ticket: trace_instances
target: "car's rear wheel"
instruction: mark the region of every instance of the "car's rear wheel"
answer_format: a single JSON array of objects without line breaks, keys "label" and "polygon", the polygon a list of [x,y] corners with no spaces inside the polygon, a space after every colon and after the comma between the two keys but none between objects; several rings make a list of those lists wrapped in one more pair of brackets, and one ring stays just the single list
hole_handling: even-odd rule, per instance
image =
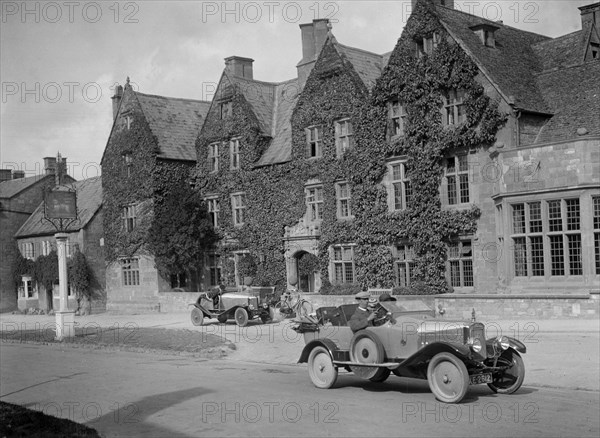
[{"label": "car's rear wheel", "polygon": [[200,309],[196,308],[194,308],[191,313],[191,320],[193,325],[196,326],[201,326],[203,322],[204,317],[203,313]]},{"label": "car's rear wheel", "polygon": [[391,373],[390,369],[384,367],[380,367],[375,375],[369,379],[370,381],[375,382],[379,382],[377,383],[384,382],[389,377]]},{"label": "car's rear wheel", "polygon": [[311,380],[317,388],[326,389],[331,388],[336,382],[338,375],[337,367],[334,366],[330,355],[327,349],[321,346],[317,346],[311,350],[308,360],[308,369]]},{"label": "car's rear wheel", "polygon": [[217,319],[219,323],[226,323],[228,319],[228,318],[227,314],[222,314],[217,316]]},{"label": "car's rear wheel", "polygon": [[501,372],[492,374],[493,383],[488,383],[489,388],[496,393],[505,394],[511,394],[517,391],[521,386],[523,382],[525,374],[525,369],[523,361],[519,353],[511,349],[509,349],[502,353],[502,354],[498,359],[497,366],[508,366],[508,368]]},{"label": "car's rear wheel", "polygon": [[270,317],[266,315],[262,315],[260,318],[263,324],[265,324],[269,322],[271,318]]},{"label": "car's rear wheel", "polygon": [[451,353],[442,352],[434,356],[429,363],[427,371],[427,378],[431,390],[438,400],[447,403],[457,403],[461,401],[466,394],[469,384],[469,376],[465,365],[461,360]]},{"label": "car's rear wheel", "polygon": [[234,316],[236,322],[238,326],[243,327],[247,325],[249,318],[247,310],[241,307],[240,307],[236,309]]},{"label": "car's rear wheel", "polygon": [[[350,343],[350,358],[352,362],[371,364],[381,363],[384,361],[385,353],[384,347],[379,339],[374,333],[363,330],[354,335]],[[375,381],[379,381],[385,374],[387,369],[389,377],[389,369],[377,367],[350,366],[355,375],[365,379],[369,379]]]}]

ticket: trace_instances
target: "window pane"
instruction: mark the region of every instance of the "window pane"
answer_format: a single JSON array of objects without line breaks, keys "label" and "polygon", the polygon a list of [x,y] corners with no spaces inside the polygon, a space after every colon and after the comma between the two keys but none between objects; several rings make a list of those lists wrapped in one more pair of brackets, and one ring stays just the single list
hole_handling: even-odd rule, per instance
[{"label": "window pane", "polygon": [[577,234],[575,235],[568,235],[569,263],[569,275],[583,275],[581,255],[581,235]]},{"label": "window pane", "polygon": [[473,282],[473,271],[472,260],[464,260],[463,263],[463,285],[466,287],[472,287],[474,283]]},{"label": "window pane", "polygon": [[558,231],[562,231],[561,203],[561,201],[558,200],[554,201],[548,201],[548,214],[549,230],[552,232]]},{"label": "window pane", "polygon": [[567,230],[580,230],[580,208],[579,199],[566,199],[567,217]]},{"label": "window pane", "polygon": [[527,253],[526,242],[524,236],[519,238],[514,238],[514,256],[515,276],[527,276]]},{"label": "window pane", "polygon": [[550,242],[551,268],[551,274],[554,276],[562,276],[565,274],[564,269],[564,254],[563,235],[557,236],[549,236]]},{"label": "window pane", "polygon": [[600,229],[600,197],[594,197],[593,200],[593,223],[594,229]]},{"label": "window pane", "polygon": [[463,203],[468,203],[469,201],[469,189],[468,174],[463,174],[459,176],[460,180],[460,202]]},{"label": "window pane", "polygon": [[542,232],[542,227],[541,204],[539,201],[534,203],[529,203],[529,231],[533,233]]},{"label": "window pane", "polygon": [[451,286],[456,287],[460,287],[460,268],[459,261],[451,261],[450,264],[450,274]]},{"label": "window pane", "polygon": [[595,259],[595,273],[600,275],[600,233],[595,233],[594,236]]},{"label": "window pane", "polygon": [[448,176],[447,179],[448,202],[450,205],[454,205],[457,204],[456,180],[454,176]]},{"label": "window pane", "polygon": [[513,210],[513,233],[518,234],[525,233],[525,213],[524,204],[516,204],[512,206]]},{"label": "window pane", "polygon": [[541,236],[530,237],[531,264],[532,272],[532,276],[544,276],[544,264],[543,241],[543,237]]}]

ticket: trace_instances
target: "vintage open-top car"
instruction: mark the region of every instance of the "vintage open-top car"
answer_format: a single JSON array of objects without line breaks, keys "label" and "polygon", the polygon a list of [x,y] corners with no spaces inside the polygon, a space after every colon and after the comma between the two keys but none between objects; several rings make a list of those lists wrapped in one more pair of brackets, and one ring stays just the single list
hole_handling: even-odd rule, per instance
[{"label": "vintage open-top car", "polygon": [[458,404],[466,394],[469,385],[486,383],[495,393],[510,394],[518,390],[523,382],[525,370],[520,353],[526,353],[526,346],[517,339],[502,336],[486,339],[484,323],[476,322],[462,322],[435,319],[435,311],[431,309],[422,300],[406,298],[396,301],[380,302],[374,326],[353,333],[347,324],[357,307],[357,303],[317,309],[315,320],[305,319],[297,322],[296,331],[303,333],[306,343],[298,363],[308,362],[308,371],[313,384],[320,388],[331,388],[336,382],[340,366],[362,378],[381,383],[388,378],[392,372],[397,376],[427,379],[431,390],[439,401]]},{"label": "vintage open-top car", "polygon": [[219,289],[207,292],[202,292],[195,303],[189,304],[194,306],[191,313],[191,320],[194,325],[198,326],[202,325],[204,318],[216,318],[220,323],[224,323],[229,319],[233,318],[239,327],[247,326],[248,321],[259,318],[264,324],[271,319],[269,310],[270,304],[274,299],[274,288],[252,288],[248,287],[240,292],[225,292]]}]

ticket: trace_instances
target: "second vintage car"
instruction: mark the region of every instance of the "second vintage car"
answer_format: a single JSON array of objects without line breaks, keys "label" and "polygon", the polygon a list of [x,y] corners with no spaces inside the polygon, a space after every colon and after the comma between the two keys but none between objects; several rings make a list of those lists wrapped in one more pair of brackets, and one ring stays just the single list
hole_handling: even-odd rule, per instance
[{"label": "second vintage car", "polygon": [[202,292],[195,303],[189,305],[194,306],[191,313],[191,320],[194,325],[199,326],[203,324],[204,318],[216,318],[219,322],[224,323],[229,319],[233,318],[238,326],[242,327],[246,326],[248,322],[254,319],[260,319],[264,324],[270,320],[270,304],[273,299],[274,292],[274,288],[270,287],[266,288],[254,288],[248,287],[240,292],[225,292],[219,289],[208,292]]},{"label": "second vintage car", "polygon": [[303,334],[306,344],[299,359],[299,363],[308,362],[308,373],[314,385],[320,388],[330,388],[336,384],[339,369],[345,369],[362,378],[377,382],[385,381],[392,373],[398,376],[426,379],[432,392],[438,400],[448,403],[459,403],[467,392],[469,385],[487,384],[492,391],[503,394],[511,394],[518,390],[523,383],[525,370],[521,354],[526,352],[526,346],[517,339],[502,336],[485,339],[485,324],[478,322],[449,321],[435,318],[435,311],[431,309],[421,300],[408,298],[379,304],[378,315],[374,326],[352,333],[348,323],[358,304],[352,304],[317,309],[315,321],[307,319],[298,322],[295,330]]}]

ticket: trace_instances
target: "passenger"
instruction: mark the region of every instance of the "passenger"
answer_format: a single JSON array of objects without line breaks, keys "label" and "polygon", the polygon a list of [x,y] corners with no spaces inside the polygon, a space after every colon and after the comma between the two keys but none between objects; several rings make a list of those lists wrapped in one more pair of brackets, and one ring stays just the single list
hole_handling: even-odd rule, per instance
[{"label": "passenger", "polygon": [[393,297],[389,295],[391,294],[386,293],[382,293],[379,298],[379,302],[392,301],[398,301]]},{"label": "passenger", "polygon": [[354,333],[369,326],[373,326],[373,321],[376,316],[375,312],[370,311],[368,307],[370,295],[367,291],[363,291],[356,294],[355,298],[359,303],[358,307],[352,316],[348,323],[353,333]]}]

